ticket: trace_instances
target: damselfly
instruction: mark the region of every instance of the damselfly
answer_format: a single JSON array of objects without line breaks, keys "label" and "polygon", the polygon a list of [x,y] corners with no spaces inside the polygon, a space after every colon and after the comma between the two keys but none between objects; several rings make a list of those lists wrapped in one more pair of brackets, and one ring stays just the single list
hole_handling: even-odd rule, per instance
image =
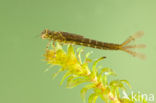
[{"label": "damselfly", "polygon": [[124,51],[134,56],[136,56],[143,59],[144,57],[144,55],[131,50],[131,49],[136,48],[144,48],[145,46],[144,44],[136,45],[129,45],[130,42],[138,38],[142,37],[144,33],[141,31],[137,32],[133,35],[128,38],[127,40],[120,44],[110,43],[108,43],[100,41],[89,39],[77,34],[65,32],[61,32],[51,31],[47,29],[46,29],[42,32],[41,37],[43,39],[47,39],[49,40],[49,44],[53,39],[53,46],[55,46],[55,42],[60,42],[66,44],[72,44],[85,46],[99,49],[108,50],[119,50]]}]

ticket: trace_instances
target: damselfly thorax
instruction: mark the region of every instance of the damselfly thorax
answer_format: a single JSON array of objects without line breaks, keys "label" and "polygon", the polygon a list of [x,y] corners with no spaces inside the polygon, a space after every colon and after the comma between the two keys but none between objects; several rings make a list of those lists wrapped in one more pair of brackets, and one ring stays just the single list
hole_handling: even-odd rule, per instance
[{"label": "damselfly thorax", "polygon": [[128,45],[129,43],[137,38],[141,37],[143,34],[143,32],[138,32],[131,36],[124,42],[122,44],[108,43],[100,41],[89,39],[77,34],[65,32],[59,32],[51,31],[47,29],[43,31],[41,37],[43,39],[49,39],[51,41],[52,39],[55,44],[55,41],[67,44],[72,44],[85,46],[99,49],[110,50],[120,50],[125,51],[130,54],[134,56],[139,56],[137,57],[143,58],[143,55],[130,50],[132,48],[143,48],[146,46],[142,44],[140,45]]}]

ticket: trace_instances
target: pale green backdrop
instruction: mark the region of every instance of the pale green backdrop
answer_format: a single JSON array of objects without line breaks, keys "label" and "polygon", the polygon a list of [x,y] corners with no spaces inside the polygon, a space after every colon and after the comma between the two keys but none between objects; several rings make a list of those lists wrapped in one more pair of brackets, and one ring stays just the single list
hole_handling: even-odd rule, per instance
[{"label": "pale green backdrop", "polygon": [[[133,57],[126,53],[118,51],[106,51],[89,48],[85,48],[85,51],[94,51],[94,55],[90,58],[95,59],[103,56],[107,56],[107,59],[100,63],[104,66],[112,68],[118,75],[117,79],[127,79],[132,85],[134,91],[138,91],[149,94],[156,94],[156,57],[156,0],[0,0],[0,103],[82,103],[79,92],[82,86],[79,86],[73,89],[66,89],[65,85],[59,86],[60,79],[62,74],[58,76],[55,80],[51,80],[51,75],[56,69],[45,72],[44,71],[48,66],[45,62],[41,61],[45,58],[42,55],[44,54],[47,41],[40,39],[40,32],[46,28],[51,30],[66,31],[80,34],[86,37],[107,42],[122,43],[127,37],[140,30],[145,32],[145,36],[136,43],[145,43],[148,48],[138,51],[146,54],[147,58],[146,60],[142,60]],[[99,98],[97,103],[103,103]]]}]

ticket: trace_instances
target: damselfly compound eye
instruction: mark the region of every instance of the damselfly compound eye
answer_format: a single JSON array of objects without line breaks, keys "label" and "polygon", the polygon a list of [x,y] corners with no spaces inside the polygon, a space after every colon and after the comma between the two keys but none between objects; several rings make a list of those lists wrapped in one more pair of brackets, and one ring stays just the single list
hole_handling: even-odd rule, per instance
[{"label": "damselfly compound eye", "polygon": [[47,35],[46,34],[42,34],[41,37],[42,39],[46,39],[47,37]]},{"label": "damselfly compound eye", "polygon": [[50,35],[51,31],[47,29],[45,29],[41,34],[41,38],[44,39],[48,38],[48,35]]}]

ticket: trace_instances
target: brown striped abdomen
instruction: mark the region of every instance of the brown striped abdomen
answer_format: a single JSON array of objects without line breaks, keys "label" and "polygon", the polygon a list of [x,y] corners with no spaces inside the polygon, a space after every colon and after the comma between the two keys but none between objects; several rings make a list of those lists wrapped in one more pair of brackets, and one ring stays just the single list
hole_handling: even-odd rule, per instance
[{"label": "brown striped abdomen", "polygon": [[72,34],[67,32],[61,32],[61,33],[65,40],[61,42],[68,43],[79,45],[90,47],[99,49],[112,50],[119,50],[120,49],[120,45],[119,44],[107,43],[99,41],[93,40],[86,38],[82,37],[84,36]]},{"label": "brown striped abdomen", "polygon": [[76,43],[79,45],[81,45],[90,47],[99,49],[112,50],[116,50],[120,49],[120,45],[119,44],[107,43],[99,41],[93,40],[86,38],[84,38],[80,40],[81,41]]}]

